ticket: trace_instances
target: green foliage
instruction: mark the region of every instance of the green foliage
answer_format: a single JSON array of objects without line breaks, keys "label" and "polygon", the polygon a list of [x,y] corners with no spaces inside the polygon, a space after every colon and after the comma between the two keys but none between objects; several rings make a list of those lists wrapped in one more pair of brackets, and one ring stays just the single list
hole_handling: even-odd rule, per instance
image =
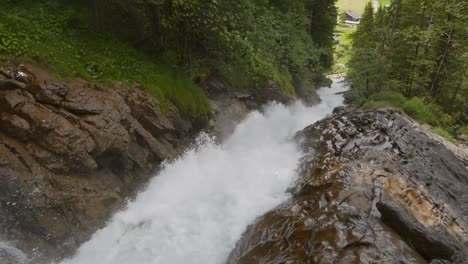
[{"label": "green foliage", "polygon": [[454,141],[454,137],[448,132],[443,128],[440,127],[436,127],[432,129],[432,133],[433,132],[450,141]]},{"label": "green foliage", "polygon": [[458,129],[458,133],[464,135],[468,135],[468,125],[464,125],[462,126]]},{"label": "green foliage", "polygon": [[353,42],[348,74],[353,84],[352,91],[358,98],[358,103],[374,106],[379,105],[393,105],[403,109],[419,121],[429,123],[451,132],[455,131],[454,127],[464,126],[468,121],[468,84],[466,80],[468,65],[468,29],[466,25],[468,21],[468,2],[453,0],[446,1],[426,0],[393,0],[389,9],[381,9],[376,13],[372,12],[370,5],[367,6],[357,30],[353,37]]},{"label": "green foliage", "polygon": [[438,126],[447,128],[453,126],[455,121],[451,116],[443,112],[439,106],[435,104],[416,97],[409,99],[399,92],[388,90],[374,94],[368,99],[363,100],[362,96],[360,103],[364,108],[371,109],[376,109],[388,107],[396,108],[406,113],[418,121],[429,124],[434,126]]},{"label": "green foliage", "polygon": [[347,73],[347,65],[351,57],[350,51],[352,44],[352,36],[355,28],[344,26],[336,26],[335,33],[338,37],[338,42],[335,46],[334,59],[334,64],[330,71],[332,74],[341,73]]},{"label": "green foliage", "polygon": [[[138,5],[132,5],[125,0],[104,0],[100,1],[90,1],[98,4],[94,9],[90,4],[85,5],[96,19],[96,27],[113,33],[119,37],[124,37],[156,53],[171,51],[176,55],[177,65],[181,66],[190,77],[194,77],[194,69],[201,67],[209,67],[212,73],[225,78],[230,84],[238,89],[249,89],[262,88],[267,80],[283,80],[281,73],[286,72],[292,76],[303,76],[305,72],[313,72],[318,76],[331,65],[332,43],[331,43],[333,28],[336,21],[336,11],[333,0],[299,0],[295,1],[281,0],[268,1],[260,0],[240,0],[236,1],[226,0],[159,0],[141,0]],[[120,25],[125,18],[128,22],[120,27],[114,25]],[[290,90],[288,86],[283,90]]]},{"label": "green foliage", "polygon": [[[201,99],[199,89],[189,82],[199,77],[199,69],[206,69],[212,75],[225,79],[234,87],[241,90],[262,89],[268,80],[275,80],[286,94],[295,94],[292,80],[305,77],[318,78],[331,66],[333,49],[332,44],[332,34],[336,19],[335,0],[272,0],[237,0],[140,0],[136,2],[124,0],[46,0],[42,1],[22,0],[14,1],[0,0],[0,32],[2,40],[0,50],[2,54],[20,56],[50,65],[65,76],[77,76],[98,81],[107,82],[118,80],[127,83],[137,80],[161,99],[168,99],[182,108],[189,108],[192,113],[202,113],[208,110],[206,102],[199,106],[186,102],[190,95]],[[175,77],[175,89],[162,84]]]},{"label": "green foliage", "polygon": [[339,10],[343,12],[346,11],[351,10],[358,13],[358,14],[362,14],[363,11],[366,5],[369,1],[370,0],[338,0],[337,2],[337,6]]},{"label": "green foliage", "polygon": [[86,30],[77,30],[68,25],[75,20],[80,19],[79,15],[72,10],[58,11],[59,5],[53,2],[47,2],[43,4],[31,5],[29,9],[9,7],[8,12],[0,11],[0,54],[10,55],[48,65],[55,72],[63,78],[81,77],[88,80],[109,84],[118,81],[130,86],[135,80],[164,104],[171,102],[184,112],[195,116],[207,114],[211,111],[208,102],[202,90],[196,86],[185,76],[178,74],[176,69],[167,65],[167,63],[154,63],[159,59],[149,57],[136,50],[129,45],[112,37]]}]

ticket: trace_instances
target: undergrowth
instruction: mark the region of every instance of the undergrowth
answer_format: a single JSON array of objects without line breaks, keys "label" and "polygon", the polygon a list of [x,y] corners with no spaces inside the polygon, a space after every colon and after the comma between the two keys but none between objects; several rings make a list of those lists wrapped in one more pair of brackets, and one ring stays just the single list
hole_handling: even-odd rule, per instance
[{"label": "undergrowth", "polygon": [[111,84],[118,81],[130,86],[135,80],[159,100],[164,108],[170,101],[185,113],[194,116],[204,115],[211,111],[207,98],[201,88],[197,86],[186,76],[180,73],[175,66],[160,58],[149,57],[136,50],[128,44],[104,34],[94,32],[76,10],[64,10],[59,5],[52,2],[42,3],[27,1],[23,5],[11,4],[15,1],[0,0],[0,55],[5,57],[12,56],[27,61],[45,65],[60,78],[71,78],[80,77],[90,81],[106,84]]},{"label": "undergrowth", "polygon": [[467,128],[457,128],[453,117],[443,112],[440,106],[427,100],[417,97],[407,98],[402,94],[396,91],[387,91],[373,94],[368,100],[361,99],[362,101],[356,104],[368,109],[377,109],[387,107],[392,107],[401,110],[419,122],[429,124],[434,127],[433,132],[442,136],[450,140],[454,139],[453,135],[455,131],[458,134],[463,133],[464,129],[468,130]]}]

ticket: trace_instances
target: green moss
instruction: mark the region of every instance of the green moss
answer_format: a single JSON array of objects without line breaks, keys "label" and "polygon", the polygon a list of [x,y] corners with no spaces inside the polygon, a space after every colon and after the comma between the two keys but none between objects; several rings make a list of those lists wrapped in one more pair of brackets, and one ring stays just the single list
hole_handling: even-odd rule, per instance
[{"label": "green moss", "polygon": [[[163,108],[170,102],[176,105],[184,113],[195,116],[207,114],[211,111],[208,101],[201,88],[197,86],[186,76],[169,63],[159,58],[148,57],[135,49],[128,44],[106,35],[93,32],[76,11],[60,9],[54,2],[40,3],[31,3],[26,6],[15,5],[0,9],[0,55],[17,57],[22,60],[34,62],[46,66],[60,78],[73,78],[80,77],[90,81],[107,84],[118,82],[128,85],[136,81],[143,85],[145,89],[156,97],[162,104]],[[73,23],[78,23],[81,27],[71,27]],[[4,7],[6,2],[1,0],[0,7]]]}]

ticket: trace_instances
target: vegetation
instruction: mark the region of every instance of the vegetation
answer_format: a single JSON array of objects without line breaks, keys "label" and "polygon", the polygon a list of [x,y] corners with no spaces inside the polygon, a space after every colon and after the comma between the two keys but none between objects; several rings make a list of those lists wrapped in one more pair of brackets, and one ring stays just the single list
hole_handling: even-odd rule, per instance
[{"label": "vegetation", "polygon": [[381,7],[385,7],[385,5],[390,5],[392,1],[393,0],[378,0],[378,2]]},{"label": "vegetation", "polygon": [[127,85],[137,80],[146,90],[157,97],[165,107],[166,102],[171,101],[182,111],[195,116],[208,113],[210,109],[208,102],[202,90],[193,83],[185,76],[181,75],[174,66],[167,63],[157,63],[158,59],[146,55],[138,51],[126,43],[107,35],[97,33],[87,28],[72,27],[70,23],[77,23],[81,26],[87,26],[86,21],[81,21],[76,10],[68,9],[64,12],[58,2],[52,1],[40,4],[32,4],[28,1],[12,4],[8,1],[0,0],[1,5],[0,12],[0,54],[7,55],[48,66],[60,78],[82,77],[88,80],[109,84],[117,80]]},{"label": "vegetation", "polygon": [[268,79],[279,83],[285,93],[294,94],[293,79],[314,81],[321,78],[325,70],[331,67],[333,58],[332,35],[336,19],[335,0],[300,0],[296,1],[278,0],[241,0],[237,1],[221,0],[141,0],[137,1],[117,0],[46,0],[42,1],[24,0],[0,0],[0,55],[17,57],[47,65],[64,78],[79,77],[104,83],[118,81],[128,84],[137,81],[161,100],[173,103],[185,112],[195,115],[201,115],[210,111],[205,94],[194,82],[200,83],[213,76],[226,80],[236,89],[261,89]]},{"label": "vegetation", "polygon": [[353,27],[338,25],[335,30],[335,33],[338,37],[338,41],[335,46],[334,60],[334,64],[330,71],[332,74],[343,73],[347,73],[347,65],[349,61],[351,55],[350,51],[352,44],[352,35],[354,31]]},{"label": "vegetation", "polygon": [[340,13],[350,10],[351,10],[361,15],[365,7],[369,0],[338,0],[337,2],[337,6]]},{"label": "vegetation", "polygon": [[359,26],[352,37],[352,53],[348,65],[348,75],[353,84],[352,91],[357,99],[356,103],[367,107],[386,106],[393,106],[401,108],[418,120],[438,127],[436,131],[448,131],[453,133],[462,131],[468,122],[468,84],[466,80],[468,61],[468,27],[468,2],[455,0],[444,1],[426,0],[394,0],[389,9],[381,9],[374,14],[370,2],[366,7]]}]

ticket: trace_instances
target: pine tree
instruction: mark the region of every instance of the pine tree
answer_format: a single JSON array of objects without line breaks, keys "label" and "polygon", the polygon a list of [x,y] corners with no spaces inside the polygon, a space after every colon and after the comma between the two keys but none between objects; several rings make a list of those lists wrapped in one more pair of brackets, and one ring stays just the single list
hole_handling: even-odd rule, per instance
[{"label": "pine tree", "polygon": [[369,98],[370,95],[376,91],[377,87],[378,73],[376,63],[378,63],[378,41],[374,25],[374,17],[372,4],[369,2],[366,6],[358,27],[352,38],[353,42],[352,44],[353,50],[352,56],[349,62],[349,76],[353,81],[353,87],[354,91],[364,98]]}]

